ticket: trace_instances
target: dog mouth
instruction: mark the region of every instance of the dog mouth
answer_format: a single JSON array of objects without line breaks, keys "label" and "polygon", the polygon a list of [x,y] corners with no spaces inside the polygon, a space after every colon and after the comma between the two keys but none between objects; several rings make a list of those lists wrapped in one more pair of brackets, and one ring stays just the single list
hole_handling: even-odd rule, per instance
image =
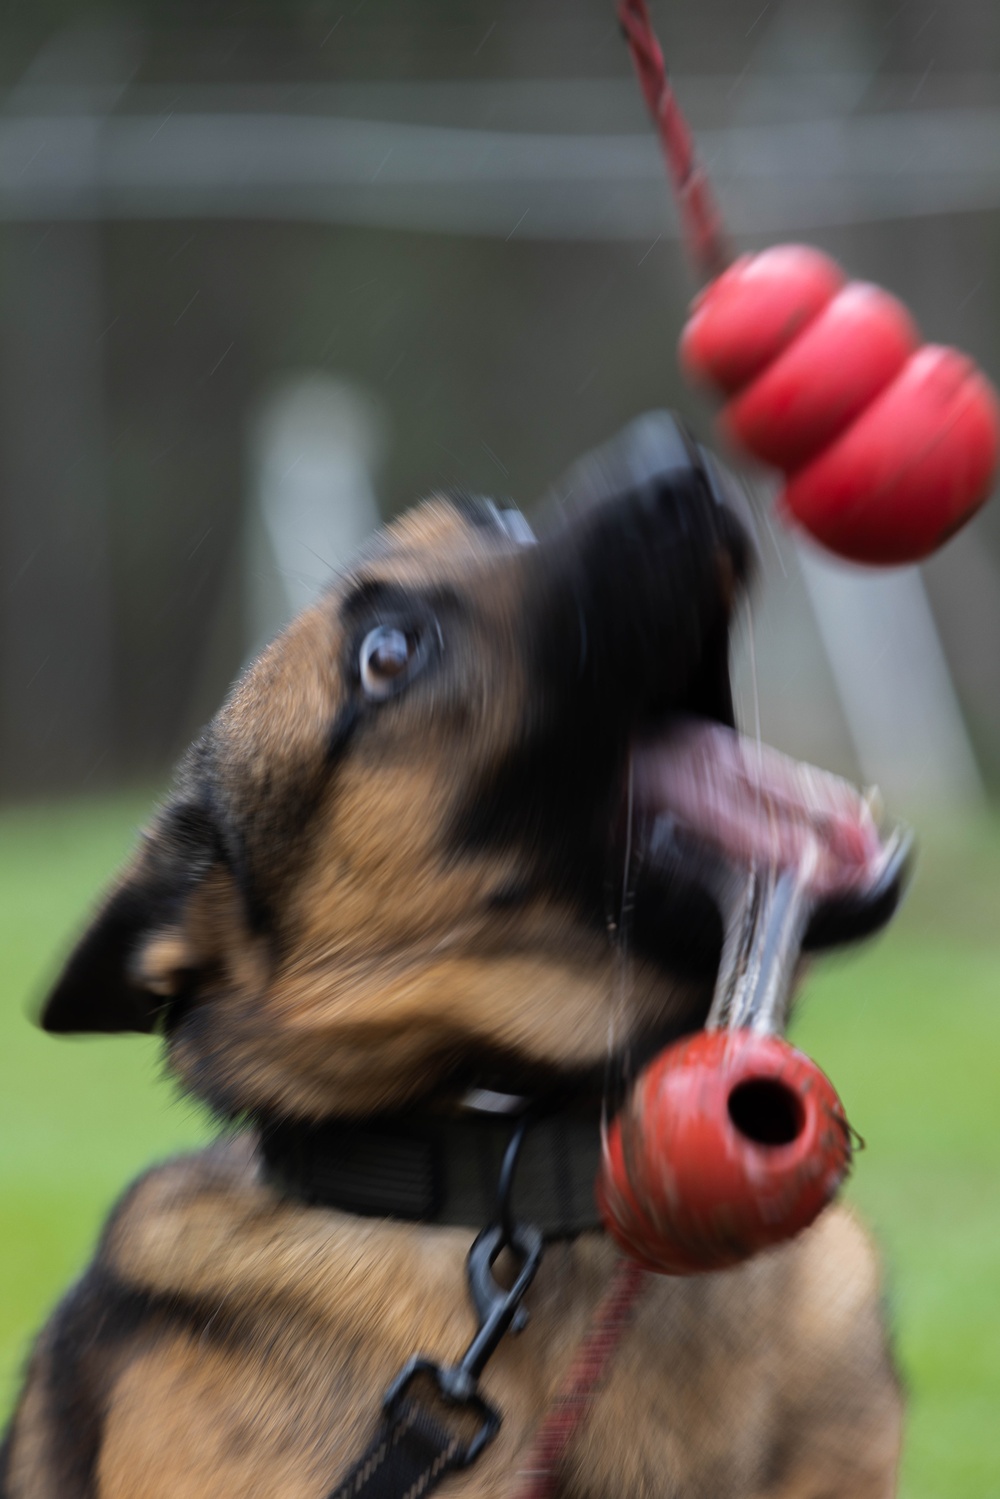
[{"label": "dog mouth", "polygon": [[[803,949],[813,950],[851,942],[873,933],[889,919],[899,902],[910,861],[910,839],[907,830],[882,825],[877,792],[863,793],[846,780],[747,738],[723,721],[676,715],[654,732],[644,732],[631,743],[625,804],[635,852],[625,891],[635,946],[666,970],[696,980],[710,980],[719,960],[727,918],[751,873],[794,871],[812,912],[803,936]],[[621,832],[616,836],[614,858],[620,858]]]},{"label": "dog mouth", "polygon": [[606,857],[615,865],[615,900],[627,914],[619,929],[628,953],[652,962],[672,984],[668,1002],[635,1015],[611,1053],[595,1067],[529,1069],[521,1059],[495,1057],[473,1070],[474,1086],[520,1096],[606,1098],[610,1079],[633,1074],[665,1046],[705,1023],[722,951],[725,927],[751,874],[795,870],[811,911],[801,947],[814,950],[860,939],[884,925],[898,904],[909,863],[910,843],[906,830],[882,827],[876,793],[864,793],[844,779],[752,741],[724,722],[677,714],[635,738],[630,747],[621,815]]},{"label": "dog mouth", "polygon": [[641,818],[666,821],[676,837],[702,845],[702,853],[727,865],[734,872],[758,868],[795,869],[813,900],[819,902],[860,895],[877,884],[887,858],[887,846],[878,828],[874,795],[864,795],[845,780],[748,739],[721,723],[691,719],[674,722],[664,734],[640,738],[631,750],[631,791],[635,813]]}]

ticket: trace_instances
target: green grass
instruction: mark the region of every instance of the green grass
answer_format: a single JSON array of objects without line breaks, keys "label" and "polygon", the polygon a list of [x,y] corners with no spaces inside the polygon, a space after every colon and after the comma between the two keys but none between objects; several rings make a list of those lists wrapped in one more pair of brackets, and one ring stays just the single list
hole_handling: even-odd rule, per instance
[{"label": "green grass", "polygon": [[194,1143],[205,1131],[196,1111],[162,1078],[155,1044],[150,1037],[58,1040],[43,1035],[29,1019],[102,887],[128,852],[146,805],[112,800],[0,812],[0,1290],[0,1412],[11,1405],[30,1340],[56,1298],[85,1264],[108,1207],[145,1163]]},{"label": "green grass", "polygon": [[913,894],[889,934],[867,948],[818,965],[806,991],[806,1003],[794,1036],[834,1078],[853,1123],[867,1141],[850,1190],[883,1245],[898,1352],[911,1399],[902,1491],[907,1499],[1000,1499],[1000,1088],[1000,827],[991,818],[977,829],[926,842]]},{"label": "green grass", "polygon": [[[985,818],[976,828],[926,840],[915,892],[889,935],[857,953],[819,964],[810,979],[795,1036],[833,1076],[866,1146],[851,1190],[884,1247],[899,1353],[911,1398],[903,1493],[906,1499],[1000,1499],[1000,978],[1000,823]],[[155,1043],[140,1038],[62,1042],[41,1036],[26,1018],[102,885],[126,852],[144,807],[113,800],[0,813],[0,1242],[0,1409],[10,1404],[29,1340],[51,1303],[84,1263],[109,1203],[144,1163],[190,1144],[205,1132],[197,1113],[159,1075]]]}]

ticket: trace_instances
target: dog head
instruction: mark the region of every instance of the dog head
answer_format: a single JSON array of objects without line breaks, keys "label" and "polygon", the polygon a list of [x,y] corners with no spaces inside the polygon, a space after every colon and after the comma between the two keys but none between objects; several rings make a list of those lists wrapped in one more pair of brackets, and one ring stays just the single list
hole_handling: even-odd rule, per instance
[{"label": "dog head", "polygon": [[710,461],[668,417],[649,417],[575,475],[536,543],[521,518],[484,501],[431,499],[385,529],[249,669],[181,765],[175,788],[48,1001],[42,1021],[51,1031],[163,1030],[170,1065],[186,1086],[224,1114],[313,1118],[363,1114],[480,1085],[527,1093],[600,1073],[611,1048],[645,1052],[703,1021],[721,946],[721,923],[706,874],[711,836],[692,848],[671,838],[671,760],[697,758],[733,725],[728,666],[728,627],[750,563],[747,536]]}]

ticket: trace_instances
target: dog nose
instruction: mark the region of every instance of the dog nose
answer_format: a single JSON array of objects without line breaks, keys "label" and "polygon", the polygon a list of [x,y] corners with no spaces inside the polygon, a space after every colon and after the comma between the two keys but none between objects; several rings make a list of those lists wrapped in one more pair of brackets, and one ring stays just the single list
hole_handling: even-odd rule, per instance
[{"label": "dog nose", "polygon": [[559,505],[572,507],[578,512],[631,495],[645,495],[686,483],[692,472],[701,474],[707,500],[729,511],[741,530],[744,543],[756,548],[757,524],[744,487],[709,450],[698,444],[677,415],[661,409],[640,415],[613,439],[579,459],[554,487],[553,496]]},{"label": "dog nose", "polygon": [[636,719],[683,708],[729,719],[727,647],[729,621],[735,597],[749,574],[752,550],[749,508],[737,484],[671,414],[655,411],[636,419],[618,438],[578,461],[554,490],[558,523],[541,550],[552,606],[566,616],[546,636],[556,643],[568,638],[562,661],[552,665],[566,678],[569,648],[578,650],[576,678],[600,708],[630,709]]}]

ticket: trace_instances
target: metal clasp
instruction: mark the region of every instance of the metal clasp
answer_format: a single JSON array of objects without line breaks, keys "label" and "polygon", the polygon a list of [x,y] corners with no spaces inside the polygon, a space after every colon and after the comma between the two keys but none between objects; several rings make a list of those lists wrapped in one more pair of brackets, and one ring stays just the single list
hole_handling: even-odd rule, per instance
[{"label": "metal clasp", "polygon": [[[469,1293],[479,1320],[478,1330],[459,1362],[445,1366],[420,1355],[410,1360],[391,1383],[383,1398],[383,1410],[390,1421],[398,1412],[399,1403],[414,1380],[421,1375],[430,1376],[445,1404],[468,1409],[481,1417],[481,1425],[462,1452],[456,1454],[452,1465],[462,1468],[474,1462],[500,1429],[502,1416],[478,1391],[478,1379],[506,1332],[519,1333],[526,1324],[528,1313],[521,1303],[538,1270],[544,1248],[542,1232],[536,1226],[514,1222],[510,1216],[510,1197],[516,1164],[528,1123],[522,1120],[509,1143],[498,1182],[498,1220],[476,1237],[467,1257],[466,1270]],[[508,1248],[520,1263],[510,1289],[498,1285],[492,1269],[503,1250]]]}]

